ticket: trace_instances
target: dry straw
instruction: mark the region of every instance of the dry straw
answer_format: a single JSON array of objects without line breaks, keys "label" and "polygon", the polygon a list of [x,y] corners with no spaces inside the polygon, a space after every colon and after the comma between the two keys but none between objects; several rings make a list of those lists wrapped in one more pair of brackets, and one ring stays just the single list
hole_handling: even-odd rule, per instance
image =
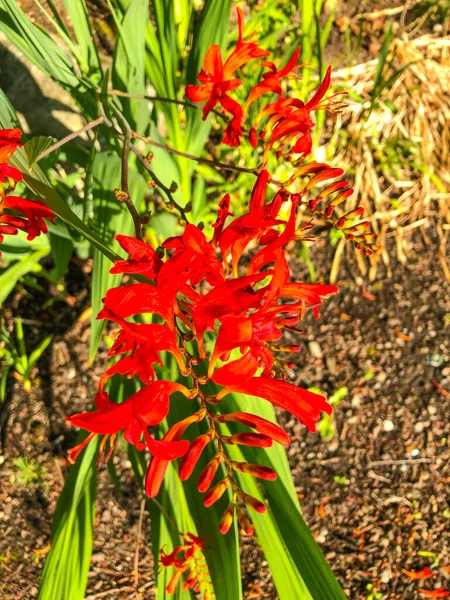
[{"label": "dry straw", "polygon": [[450,149],[449,140],[450,118],[450,36],[437,38],[427,34],[412,40],[404,33],[392,39],[381,79],[389,84],[374,89],[379,61],[375,60],[335,72],[334,83],[351,90],[346,109],[337,117],[331,145],[335,150],[335,162],[354,175],[355,194],[348,199],[346,211],[352,209],[355,202],[364,206],[379,237],[380,250],[370,260],[370,266],[360,257],[358,262],[363,273],[368,273],[371,280],[375,279],[380,259],[391,274],[391,259],[386,248],[386,238],[395,237],[397,259],[404,264],[410,250],[409,236],[417,227],[428,245],[432,229],[436,231],[440,240],[439,257],[446,279],[450,281],[450,269],[446,249],[450,234]]}]

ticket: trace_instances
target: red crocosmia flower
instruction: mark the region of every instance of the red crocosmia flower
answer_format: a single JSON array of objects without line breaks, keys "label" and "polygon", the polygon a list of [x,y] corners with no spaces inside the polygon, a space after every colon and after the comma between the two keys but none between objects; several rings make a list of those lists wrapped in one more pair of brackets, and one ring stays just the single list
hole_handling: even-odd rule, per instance
[{"label": "red crocosmia flower", "polygon": [[314,125],[310,117],[311,112],[319,110],[325,110],[329,112],[336,112],[339,101],[335,99],[346,92],[339,91],[325,99],[323,99],[329,87],[331,78],[331,67],[329,67],[323,80],[315,94],[306,104],[297,99],[287,99],[282,96],[275,102],[267,105],[260,113],[258,120],[267,117],[268,121],[265,125],[265,129],[271,131],[263,156],[264,163],[275,142],[283,140],[284,144],[296,141],[292,148],[292,152],[306,156],[311,153],[312,143],[310,131]]},{"label": "red crocosmia flower", "polygon": [[174,256],[190,251],[191,255],[191,259],[189,263],[189,281],[191,285],[197,285],[204,279],[213,286],[218,284],[224,281],[223,267],[221,263],[218,259],[210,243],[207,242],[205,235],[199,228],[192,224],[188,224],[182,236],[168,238],[163,244],[164,249],[174,249]]},{"label": "red crocosmia flower", "polygon": [[236,385],[229,385],[222,389],[217,395],[217,399],[220,399],[229,393],[235,392],[259,397],[267,400],[274,405],[291,413],[300,421],[312,432],[316,431],[315,423],[320,420],[321,412],[332,414],[332,408],[327,402],[325,397],[320,395],[298,387],[290,383],[283,381],[259,377],[255,377],[249,381]]},{"label": "red crocosmia flower", "polygon": [[[22,181],[23,177],[21,172],[17,169],[9,165],[0,163],[0,180],[7,183],[9,179],[13,180],[14,182],[18,182]],[[0,193],[1,191],[1,182],[0,184]]]},{"label": "red crocosmia flower", "polygon": [[229,254],[231,254],[233,274],[238,277],[238,263],[241,256],[246,247],[251,241],[256,240],[261,244],[269,244],[278,238],[278,233],[272,228],[279,225],[285,225],[285,221],[276,218],[283,202],[285,201],[284,190],[280,191],[270,204],[265,204],[269,174],[267,170],[263,170],[258,177],[251,195],[248,213],[239,217],[226,227],[217,238],[225,262]]},{"label": "red crocosmia flower", "polygon": [[230,195],[227,193],[219,203],[219,208],[218,215],[216,221],[211,225],[214,229],[214,234],[213,238],[211,242],[212,247],[216,248],[217,241],[220,237],[222,233],[224,226],[226,220],[228,216],[232,216],[232,213],[229,212],[230,204]]},{"label": "red crocosmia flower", "polygon": [[153,248],[145,242],[132,237],[118,234],[114,237],[120,245],[131,257],[127,260],[121,260],[115,261],[114,267],[109,271],[113,274],[124,273],[128,273],[144,275],[150,279],[155,279],[157,274],[163,263],[161,259]]},{"label": "red crocosmia flower", "polygon": [[[41,233],[46,233],[48,230],[47,224],[44,219],[54,222],[55,217],[54,213],[41,202],[27,200],[14,196],[1,196],[2,191],[0,183],[0,242],[2,242],[5,234],[14,235],[20,230],[24,231],[27,235],[27,239],[31,241]],[[18,216],[14,214],[5,214],[4,209],[19,212],[24,216]]]},{"label": "red crocosmia flower", "polygon": [[192,590],[196,593],[201,593],[204,600],[213,600],[215,597],[211,584],[210,578],[203,554],[203,540],[191,533],[182,535],[183,545],[176,546],[170,554],[166,554],[163,548],[160,551],[160,562],[165,568],[173,567],[175,571],[168,584],[165,588],[168,594],[175,594],[178,585],[185,572],[187,575],[182,587],[182,591]]},{"label": "red crocosmia flower", "polygon": [[144,283],[137,283],[132,285],[109,289],[103,301],[105,306],[98,314],[98,319],[108,318],[111,312],[118,317],[124,319],[133,315],[147,313],[155,313],[162,317],[166,324],[170,329],[174,329],[174,307],[173,299],[156,287],[150,284]]},{"label": "red crocosmia flower", "polygon": [[[8,209],[20,212],[26,219],[26,223],[20,227],[28,234],[27,238],[30,242],[41,233],[47,233],[48,229],[47,224],[44,219],[54,223],[55,216],[52,210],[39,201],[32,201],[14,196],[5,196],[1,202],[0,209]],[[4,220],[1,215],[0,220]]]},{"label": "red crocosmia flower", "polygon": [[[340,289],[336,286],[319,283],[315,284],[296,283],[294,282],[283,285],[280,291],[280,296],[287,298],[299,300],[304,308],[308,308],[312,309],[316,318],[319,316],[319,309],[322,305],[322,299],[337,293]],[[295,305],[283,305],[283,311],[286,307],[288,313]]]},{"label": "red crocosmia flower", "polygon": [[[156,497],[159,491],[171,459],[168,457],[154,456],[151,460],[146,474],[145,483],[145,488],[146,494],[150,497]],[[185,431],[191,424],[202,421],[205,416],[206,411],[202,409],[172,426],[162,438],[161,443],[169,444],[179,442]],[[185,451],[187,451],[190,443],[186,440],[182,441],[186,444]]]},{"label": "red crocosmia flower", "polygon": [[[169,396],[178,391],[188,397],[191,393],[184,385],[162,380],[151,383],[132,395],[129,399],[122,403],[114,403],[109,401],[107,393],[103,392],[96,397],[97,410],[91,412],[75,414],[65,419],[73,425],[95,434],[108,435],[116,434],[123,429],[125,440],[134,445],[140,450],[146,447],[153,456],[167,460],[172,460],[181,456],[185,453],[189,446],[188,441],[158,441],[151,437],[147,430],[148,426],[156,425],[165,419],[169,410]],[[144,433],[145,442],[141,442],[141,438]],[[71,451],[76,453],[76,447]]]},{"label": "red crocosmia flower", "polygon": [[266,67],[270,70],[262,75],[263,81],[257,83],[250,93],[246,101],[245,110],[246,111],[249,105],[266,93],[274,93],[280,95],[282,95],[280,80],[288,75],[292,72],[296,65],[298,60],[301,48],[299,46],[294,52],[291,58],[285,66],[279,70],[273,62],[265,62],[261,63],[261,66]]},{"label": "red crocosmia flower", "polygon": [[242,135],[241,123],[243,116],[243,108],[227,94],[241,85],[242,81],[234,76],[235,71],[253,59],[268,56],[269,52],[262,50],[256,42],[243,40],[243,17],[242,10],[237,8],[239,33],[237,44],[225,63],[223,63],[221,50],[218,45],[212,45],[208,50],[205,56],[203,68],[198,76],[201,85],[187,85],[185,91],[187,97],[194,102],[201,102],[206,100],[203,110],[203,119],[205,119],[218,102],[233,117],[225,132],[224,142],[232,146],[239,146]]},{"label": "red crocosmia flower", "polygon": [[405,569],[402,569],[402,572],[410,578],[414,580],[422,580],[427,579],[431,577],[436,573],[432,572],[429,567],[426,567],[420,571],[409,571]]},{"label": "red crocosmia flower", "polygon": [[424,588],[419,588],[418,591],[423,595],[428,597],[439,598],[446,598],[450,596],[450,591],[445,590],[444,588],[440,587],[440,588],[432,590],[422,589]]},{"label": "red crocosmia flower", "polygon": [[192,316],[195,327],[196,335],[199,347],[199,355],[204,357],[203,336],[207,329],[213,330],[216,319],[221,319],[224,315],[229,317],[241,315],[243,311],[255,308],[259,305],[260,301],[258,294],[253,290],[252,285],[265,278],[268,273],[262,273],[229,280],[217,286],[206,294],[196,305]]},{"label": "red crocosmia flower", "polygon": [[108,353],[109,357],[130,353],[130,355],[123,358],[106,371],[106,379],[117,373],[131,377],[137,374],[143,383],[149,384],[155,376],[152,366],[153,362],[162,365],[158,352],[167,351],[172,353],[176,360],[180,370],[183,374],[186,369],[174,332],[164,325],[158,324],[141,324],[131,323],[119,318],[105,307],[102,312],[110,320],[117,323],[121,328],[116,335],[114,343]]},{"label": "red crocosmia flower", "polygon": [[0,130],[0,164],[5,164],[8,160],[10,156],[14,153],[17,147],[24,146],[21,142],[22,131],[17,128],[12,129],[6,129]]}]

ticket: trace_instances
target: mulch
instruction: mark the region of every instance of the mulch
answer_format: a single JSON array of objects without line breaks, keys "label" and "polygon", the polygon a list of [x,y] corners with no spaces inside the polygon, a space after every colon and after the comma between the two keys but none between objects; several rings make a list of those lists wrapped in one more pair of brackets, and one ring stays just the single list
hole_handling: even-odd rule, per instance
[{"label": "mulch", "polygon": [[[345,386],[349,392],[335,409],[334,435],[330,440],[306,432],[305,428],[284,414],[279,417],[293,438],[287,453],[306,520],[350,599],[419,599],[418,588],[450,587],[450,508],[448,494],[450,479],[448,425],[450,418],[449,399],[433,382],[450,391],[450,292],[436,260],[437,245],[426,246],[418,235],[412,244],[408,264],[395,266],[392,279],[382,278],[370,284],[349,275],[339,280],[340,293],[325,302],[319,320],[306,316],[293,381],[304,387],[317,387],[330,395]],[[89,320],[84,318],[90,264],[72,264],[66,286],[72,300],[42,308],[45,302],[60,293],[50,286],[43,292],[17,293],[7,311],[24,316],[29,349],[52,327],[56,335],[36,374],[42,382],[28,394],[15,381],[4,454],[0,454],[0,598],[15,600],[35,598],[50,533],[52,516],[66,473],[64,454],[74,442],[74,432],[68,429],[63,417],[89,407],[107,358],[103,347],[92,366],[88,364]],[[122,491],[119,495],[106,468],[100,468],[94,546],[87,598],[134,598],[139,588],[144,598],[153,598],[154,574],[147,518],[139,525],[141,494],[134,480],[130,462],[120,452],[115,458]],[[267,564],[255,540],[243,538],[242,563],[245,598],[277,598]],[[43,484],[35,489],[19,485],[14,459],[22,455],[36,460],[45,473]],[[319,278],[324,276],[330,255],[321,242],[311,252]],[[402,573],[402,568],[415,571],[433,565],[433,579],[416,583]],[[293,255],[290,267],[306,280],[305,267]],[[133,565],[139,564],[137,582]]]}]

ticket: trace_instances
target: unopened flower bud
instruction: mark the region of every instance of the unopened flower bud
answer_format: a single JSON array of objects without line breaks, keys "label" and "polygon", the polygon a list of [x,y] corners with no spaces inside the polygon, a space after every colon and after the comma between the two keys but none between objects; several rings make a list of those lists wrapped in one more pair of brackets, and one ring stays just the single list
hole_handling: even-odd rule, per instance
[{"label": "unopened flower bud", "polygon": [[317,199],[311,199],[310,201],[309,199],[308,206],[309,210],[314,211],[315,211],[316,207],[317,207],[318,201]]},{"label": "unopened flower bud", "polygon": [[192,474],[202,453],[206,446],[212,439],[214,433],[208,432],[207,434],[203,434],[196,438],[191,444],[187,452],[183,457],[179,469],[179,476],[182,481],[186,481]]},{"label": "unopened flower bud", "polygon": [[266,513],[267,509],[266,505],[258,499],[241,491],[240,496],[245,505],[251,508],[257,512],[261,514]]},{"label": "unopened flower bud", "polygon": [[215,476],[221,461],[221,456],[222,455],[218,454],[207,464],[200,475],[198,482],[197,488],[199,492],[206,492],[210,486]]},{"label": "unopened flower bud", "polygon": [[227,489],[229,485],[229,480],[230,479],[226,478],[221,481],[215,486],[205,495],[204,500],[204,506],[209,507],[213,505],[217,501],[220,499]]},{"label": "unopened flower bud", "polygon": [[328,205],[324,210],[324,214],[325,218],[330,218],[332,215],[334,211],[334,207],[330,205]]},{"label": "unopened flower bud", "polygon": [[254,529],[248,517],[242,512],[240,512],[238,517],[238,521],[240,528],[244,533],[246,535],[253,535],[254,531]]},{"label": "unopened flower bud", "polygon": [[271,447],[273,442],[271,438],[267,435],[258,433],[250,432],[241,432],[231,435],[233,436],[225,436],[222,438],[225,443],[230,444],[239,444],[248,446],[265,447]]},{"label": "unopened flower bud", "polygon": [[129,195],[124,191],[120,190],[119,188],[115,188],[114,191],[115,196],[118,201],[123,201],[129,199]]},{"label": "unopened flower bud", "polygon": [[212,404],[213,405],[218,404],[221,400],[221,398],[219,398],[215,395],[210,395],[212,396],[205,396],[205,400],[208,404]]},{"label": "unopened flower bud", "polygon": [[248,474],[252,476],[270,481],[276,480],[277,476],[275,471],[269,467],[261,465],[253,464],[242,462],[232,461],[232,467],[240,472]]},{"label": "unopened flower bud", "polygon": [[170,189],[169,188],[170,193],[175,193],[178,189],[178,185],[174,180],[171,184]]},{"label": "unopened flower bud", "polygon": [[219,524],[219,529],[222,534],[227,534],[231,527],[233,523],[234,515],[234,503],[230,503],[228,507],[224,513]]}]

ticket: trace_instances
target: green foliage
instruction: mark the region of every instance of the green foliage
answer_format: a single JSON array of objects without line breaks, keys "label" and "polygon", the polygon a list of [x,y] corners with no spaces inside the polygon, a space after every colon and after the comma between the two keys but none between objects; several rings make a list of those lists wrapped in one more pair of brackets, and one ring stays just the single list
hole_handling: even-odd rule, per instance
[{"label": "green foliage", "polygon": [[0,358],[6,363],[8,370],[12,368],[22,382],[26,390],[30,391],[33,383],[32,376],[32,371],[36,364],[52,341],[53,335],[46,336],[28,355],[21,316],[18,316],[15,321],[15,334],[14,338],[6,329],[2,323],[0,326],[0,341],[3,342],[3,348],[0,348]]},{"label": "green foliage", "polygon": [[37,463],[39,462],[34,459],[26,457],[19,457],[13,461],[16,483],[27,490],[32,492],[41,487],[46,488],[46,483],[45,479],[48,477],[48,471]]},{"label": "green foliage", "polygon": [[97,440],[92,440],[87,446],[82,455],[70,469],[65,485],[58,502],[52,525],[51,548],[45,563],[38,594],[38,600],[84,600],[92,548],[93,526],[95,511],[96,477],[96,464],[98,445]]}]

